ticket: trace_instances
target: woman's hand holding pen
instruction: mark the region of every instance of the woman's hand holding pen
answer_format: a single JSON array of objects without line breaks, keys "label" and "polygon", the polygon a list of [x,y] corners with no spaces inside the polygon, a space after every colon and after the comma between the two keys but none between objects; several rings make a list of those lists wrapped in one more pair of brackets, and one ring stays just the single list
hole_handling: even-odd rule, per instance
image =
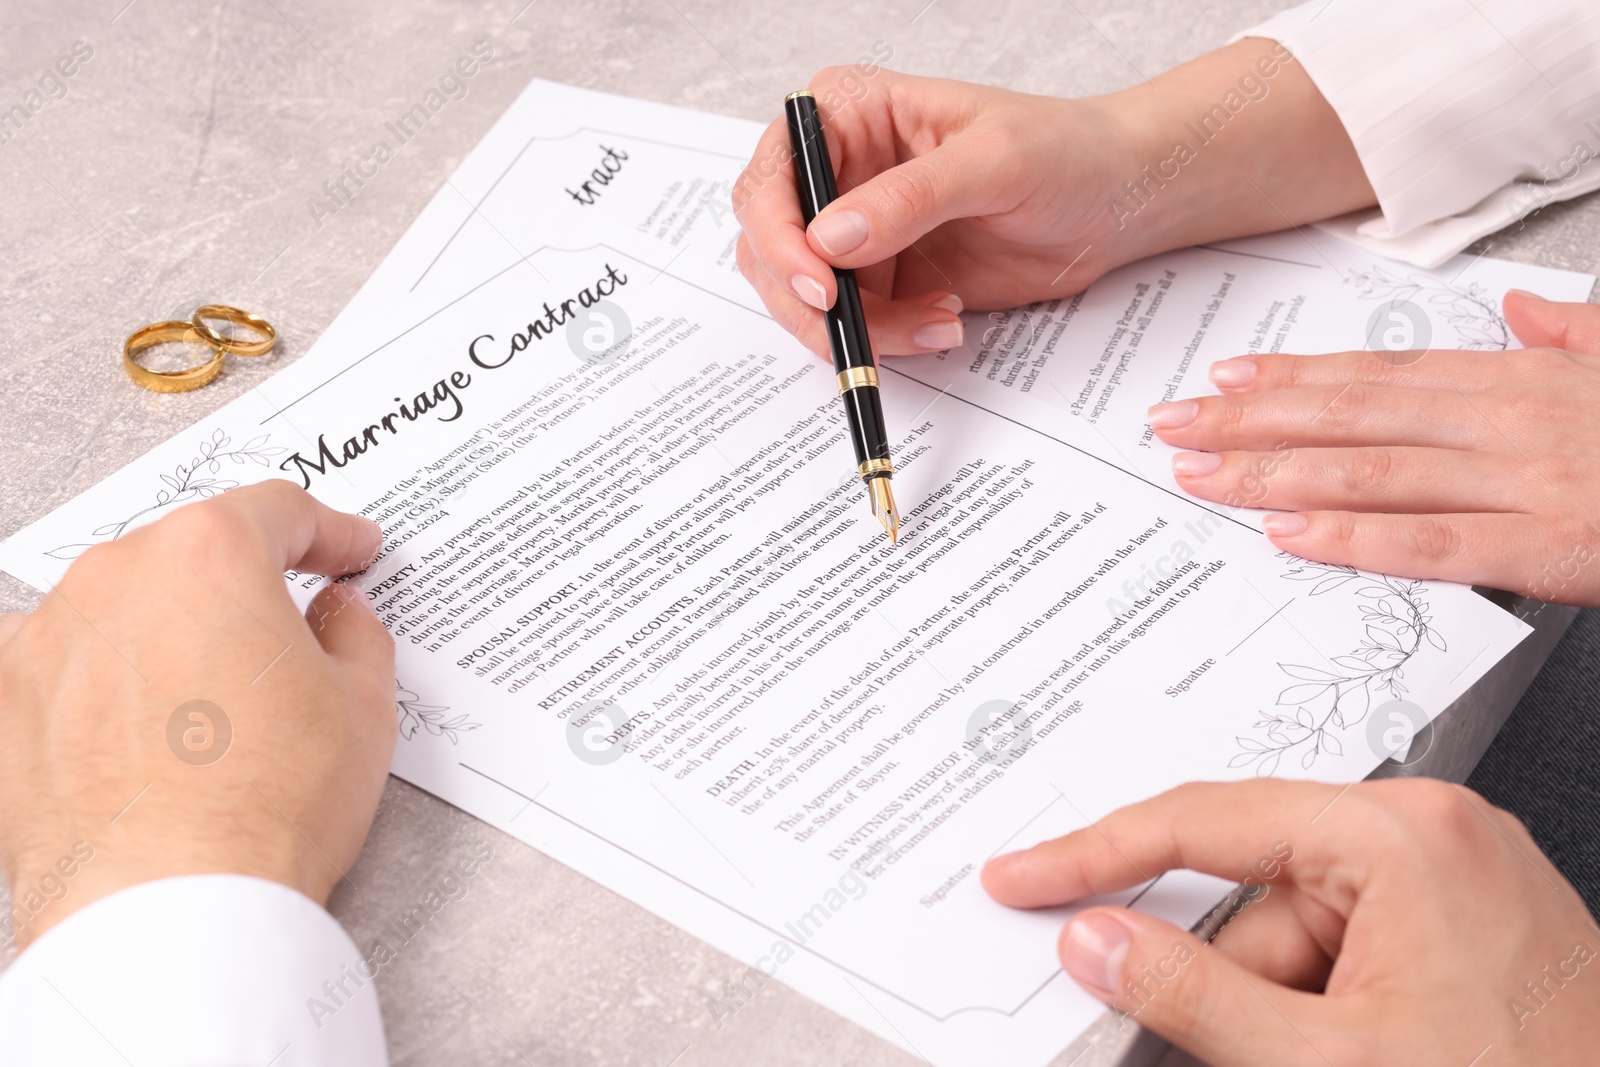
[{"label": "woman's hand holding pen", "polygon": [[[807,228],[803,224],[790,168],[787,130],[781,117],[770,126],[734,191],[734,206],[744,229],[738,246],[740,267],[777,321],[819,354],[828,350],[821,314],[838,295],[831,267],[856,268],[874,349],[879,354],[923,352],[953,347],[962,341],[961,308],[1006,305],[1077,291],[1104,268],[1098,257],[1065,270],[1090,239],[1083,235],[1102,222],[1100,204],[1069,194],[1073,183],[1099,187],[1107,178],[1089,173],[1105,156],[1072,151],[1074,141],[1111,141],[1110,119],[1098,107],[941,80],[910,77],[883,70],[869,83],[865,95],[824,116],[829,152],[835,162],[841,197]],[[854,74],[854,67],[823,71],[809,84],[821,103],[830,99],[832,83]],[[1033,136],[1041,125],[1060,128],[1061,137]]]},{"label": "woman's hand holding pen", "polygon": [[1175,401],[1151,409],[1150,422],[1163,441],[1188,450],[1173,458],[1174,472],[1181,487],[1205,499],[1284,512],[1267,519],[1267,533],[1278,546],[1301,557],[1389,573],[1491,585],[1555,602],[1600,606],[1600,422],[1600,306],[1551,302],[1515,291],[1503,303],[1507,322],[1529,349],[1516,351],[1353,352],[1309,357],[1274,354],[1230,359],[1213,365],[1210,376],[1225,395]]},{"label": "woman's hand holding pen", "polygon": [[[879,355],[937,351],[962,341],[960,310],[1009,307],[1075,293],[1112,268],[1158,252],[1337,215],[1374,203],[1374,195],[1338,118],[1297,63],[1270,40],[1246,39],[1134,87],[1105,97],[1063,100],[879,71],[867,79],[854,67],[824,71],[812,83],[825,117],[842,195],[805,229],[794,193],[783,120],[770,126],[733,194],[740,221],[739,264],[776,320],[818,354],[828,350],[822,315],[836,295],[832,267],[856,269],[874,348]],[[1290,512],[1268,521],[1273,542],[1299,556],[1399,574],[1493,585],[1555,601],[1600,605],[1600,436],[1591,413],[1600,408],[1600,309],[1513,295],[1506,300],[1507,320],[1528,351],[1244,357],[1218,363],[1212,378],[1225,395],[1160,404],[1150,419],[1162,439],[1188,451],[1173,462],[1180,485],[1206,499]],[[1170,162],[1174,141],[1193,141],[1194,101],[1223,100],[1231,91],[1250,101],[1168,181],[1149,181],[1150,165]],[[1122,197],[1130,180],[1144,189],[1136,201]]]},{"label": "woman's hand holding pen", "polygon": [[[1069,101],[881,70],[865,77],[855,66],[824,71],[810,82],[823,111],[842,196],[805,228],[797,202],[785,121],[770,125],[732,195],[742,227],[738,264],[777,321],[818,354],[828,351],[821,310],[836,298],[832,267],[856,269],[875,352],[881,355],[937,351],[962,342],[960,310],[1008,307],[1077,293],[1109,269],[1154,253],[1219,238],[1268,231],[1370,205],[1374,197],[1342,127],[1310,80],[1274,41],[1248,38],[1121,93]],[[1144,174],[1170,157],[1196,116],[1194,100],[1221,100],[1233,92],[1250,101],[1215,143],[1205,145],[1173,181],[1156,184]],[[1136,213],[1126,209],[1127,183],[1144,180],[1149,199]]]}]

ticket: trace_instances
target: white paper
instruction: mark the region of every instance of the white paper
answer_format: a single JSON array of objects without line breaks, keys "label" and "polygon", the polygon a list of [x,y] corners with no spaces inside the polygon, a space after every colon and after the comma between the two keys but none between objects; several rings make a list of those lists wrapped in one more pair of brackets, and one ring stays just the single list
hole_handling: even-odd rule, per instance
[{"label": "white paper", "polygon": [[[1062,305],[970,321],[967,350],[886,363],[884,403],[896,446],[902,544],[889,548],[856,483],[830,371],[774,325],[735,270],[728,193],[760,130],[752,124],[535,81],[475,150],[314,348],[294,365],[5,542],[0,566],[46,589],[79,551],[199,497],[271,475],[302,480],[325,502],[379,519],[389,547],[359,582],[397,637],[401,733],[394,770],[934,1064],[1045,1063],[1103,1010],[1061,974],[1053,946],[1065,911],[1010,912],[982,894],[975,872],[990,855],[1063,833],[1180,782],[1276,773],[1338,782],[1359,779],[1383,759],[1368,710],[1400,695],[1437,715],[1528,631],[1466,588],[1318,567],[1275,553],[1247,513],[1212,507],[1178,493],[1141,416],[1150,401],[1202,391],[1206,363],[1244,350],[1273,302],[1298,308],[1284,339],[1306,352],[1361,346],[1369,299],[1343,276],[1380,265],[1323,237],[1283,235],[1131,265],[1092,287],[1057,338]],[[1187,926],[1221,897],[1229,881],[1180,872],[1115,897]],[[1426,278],[1475,280],[1494,302],[1509,284],[1575,299],[1589,279],[1507,264],[1462,261]],[[1141,283],[1165,294],[1138,345],[1104,400],[1091,370]],[[529,327],[586,291],[629,320],[613,337],[580,306],[555,330]],[[1031,345],[976,359],[990,325],[1000,345],[1026,314]],[[1232,289],[1180,374],[1199,317],[1227,275]],[[742,1006],[738,971],[706,1009],[720,1026]],[[591,328],[615,358],[579,359]],[[297,597],[308,598],[321,579],[290,576]]]}]

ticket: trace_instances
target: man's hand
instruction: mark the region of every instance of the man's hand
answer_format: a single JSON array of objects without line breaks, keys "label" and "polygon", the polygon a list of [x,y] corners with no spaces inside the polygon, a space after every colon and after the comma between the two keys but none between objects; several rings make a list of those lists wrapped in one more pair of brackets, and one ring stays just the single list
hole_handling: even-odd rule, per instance
[{"label": "man's hand", "polygon": [[992,897],[1013,907],[1046,907],[1128,888],[1174,868],[1197,870],[1256,886],[1254,899],[1209,946],[1172,925],[1136,911],[1106,906],[1084,910],[1065,927],[1058,946],[1065,969],[1088,992],[1216,1067],[1548,1065],[1592,1062],[1600,1032],[1600,932],[1573,889],[1546,859],[1517,820],[1466,789],[1430,780],[1389,780],[1347,787],[1264,779],[1237,784],[1190,784],[1113,813],[1090,828],[991,861],[981,876]]},{"label": "man's hand", "polygon": [[1600,420],[1600,306],[1551,302],[1514,291],[1504,301],[1507,322],[1529,349],[1513,351],[1354,352],[1308,357],[1275,354],[1231,359],[1212,365],[1211,378],[1226,395],[1172,402],[1151,408],[1150,423],[1165,442],[1191,450],[1172,459],[1178,483],[1196,496],[1225,503],[1292,512],[1267,518],[1266,531],[1277,546],[1304,558],[1402,575],[1488,585],[1555,602],[1600,606]]},{"label": "man's hand", "polygon": [[0,716],[7,742],[0,747],[0,856],[13,893],[16,940],[24,945],[83,905],[135,883],[187,873],[241,873],[282,882],[322,904],[359,852],[383,786],[396,734],[392,640],[354,585],[324,588],[302,617],[282,580],[287,569],[335,576],[360,571],[376,556],[382,534],[370,520],[333,511],[285,481],[271,481],[181,508],[157,522],[85,552],[31,616],[0,616]]}]

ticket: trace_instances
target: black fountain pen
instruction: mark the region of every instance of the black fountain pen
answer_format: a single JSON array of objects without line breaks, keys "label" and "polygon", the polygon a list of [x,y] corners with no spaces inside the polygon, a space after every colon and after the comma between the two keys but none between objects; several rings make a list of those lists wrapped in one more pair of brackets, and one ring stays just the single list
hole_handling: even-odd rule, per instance
[{"label": "black fountain pen", "polygon": [[[877,375],[854,270],[833,269],[839,293],[832,307],[825,312],[833,362],[858,465],[857,472],[867,488],[872,510],[895,544],[898,538],[899,517],[891,488],[893,470]],[[815,99],[811,91],[799,91],[785,97],[785,110],[794,159],[797,185],[804,223],[808,226],[816,215],[836,199],[838,192]]]}]

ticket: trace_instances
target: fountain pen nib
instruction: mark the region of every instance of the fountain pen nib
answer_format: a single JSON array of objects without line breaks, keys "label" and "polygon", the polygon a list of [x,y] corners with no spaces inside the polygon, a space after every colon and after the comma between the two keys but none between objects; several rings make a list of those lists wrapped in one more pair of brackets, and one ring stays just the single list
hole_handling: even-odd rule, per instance
[{"label": "fountain pen nib", "polygon": [[890,485],[890,479],[884,475],[869,479],[868,484],[872,510],[891,538],[891,543],[897,545],[898,537],[899,516]]}]

